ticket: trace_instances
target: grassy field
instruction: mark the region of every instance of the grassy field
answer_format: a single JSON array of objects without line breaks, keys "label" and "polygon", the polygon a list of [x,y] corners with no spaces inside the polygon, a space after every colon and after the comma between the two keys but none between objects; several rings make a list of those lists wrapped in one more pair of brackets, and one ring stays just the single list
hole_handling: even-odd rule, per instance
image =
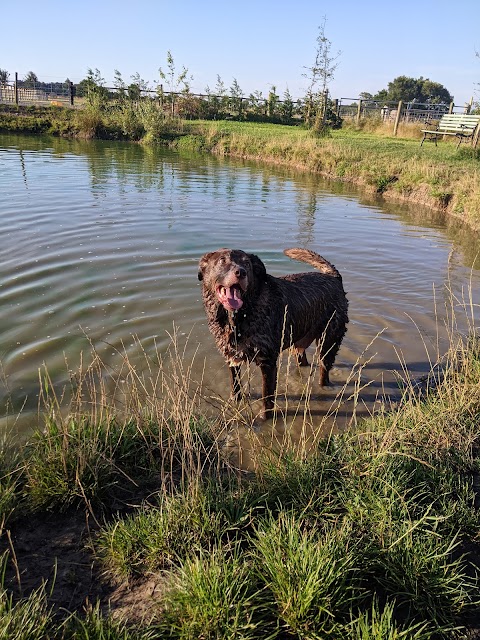
[{"label": "grassy field", "polygon": [[[100,383],[112,374],[94,357],[90,366],[72,377],[72,401],[65,408],[45,372],[41,377],[42,410],[35,434],[22,444],[4,437],[0,447],[0,640],[246,639],[302,639],[383,640],[453,638],[474,639],[480,631],[479,449],[480,391],[480,345],[472,324],[472,336],[451,336],[450,350],[421,385],[403,381],[403,400],[393,407],[379,407],[374,415],[342,433],[306,437],[293,445],[283,424],[284,440],[253,449],[255,474],[234,467],[226,445],[241,418],[226,401],[215,419],[202,413],[201,393],[178,344],[172,344],[171,356],[141,375],[126,361],[121,377],[129,382],[120,413]],[[178,148],[260,159],[355,182],[386,197],[400,197],[430,203],[476,227],[479,223],[478,152],[444,143],[419,148],[418,129],[405,129],[394,139],[380,126],[370,131],[345,128],[320,138],[299,127],[228,122],[168,123],[151,114],[119,115],[54,111],[0,115],[0,126],[55,134],[118,137],[172,145]],[[305,390],[302,408],[307,432],[309,390]],[[258,436],[250,424],[252,442]]]}]

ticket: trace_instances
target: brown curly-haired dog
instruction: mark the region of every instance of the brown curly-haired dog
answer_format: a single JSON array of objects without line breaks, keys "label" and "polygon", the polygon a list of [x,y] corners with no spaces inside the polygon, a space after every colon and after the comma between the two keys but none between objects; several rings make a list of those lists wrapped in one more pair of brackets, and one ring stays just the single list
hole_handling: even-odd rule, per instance
[{"label": "brown curly-haired dog", "polygon": [[329,373],[346,330],[348,305],[340,274],[332,264],[313,251],[299,248],[286,249],[284,253],[289,257],[313,265],[318,271],[275,277],[267,274],[265,266],[258,256],[241,251],[224,248],[206,254],[200,259],[198,277],[202,282],[203,299],[209,327],[219,349],[229,364],[233,395],[238,400],[241,394],[240,365],[244,362],[255,362],[262,371],[264,408],[260,418],[269,418],[273,412],[279,352],[291,346],[295,346],[300,366],[308,365],[305,350],[314,340],[319,346],[321,387],[329,383]]}]

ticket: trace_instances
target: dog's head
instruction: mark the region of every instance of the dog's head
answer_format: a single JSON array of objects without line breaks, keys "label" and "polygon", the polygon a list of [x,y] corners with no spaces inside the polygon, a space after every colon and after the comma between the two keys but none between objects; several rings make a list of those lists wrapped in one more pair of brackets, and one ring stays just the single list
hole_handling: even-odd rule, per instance
[{"label": "dog's head", "polygon": [[214,293],[219,303],[228,311],[238,311],[243,305],[246,297],[257,289],[262,280],[266,277],[266,270],[262,261],[255,254],[248,254],[242,251],[223,248],[206,254],[200,259],[198,277],[203,283],[204,288]]}]

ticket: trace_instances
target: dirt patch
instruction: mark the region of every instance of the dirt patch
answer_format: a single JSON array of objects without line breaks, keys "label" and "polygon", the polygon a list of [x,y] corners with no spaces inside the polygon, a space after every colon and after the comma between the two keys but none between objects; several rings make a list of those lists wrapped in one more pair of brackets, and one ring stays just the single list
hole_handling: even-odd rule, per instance
[{"label": "dirt patch", "polygon": [[91,553],[87,546],[98,526],[92,524],[87,514],[76,513],[66,516],[51,515],[41,518],[35,517],[16,522],[12,528],[2,536],[2,550],[10,549],[10,561],[7,567],[5,586],[17,596],[27,596],[34,590],[40,588],[44,583],[50,596],[49,600],[56,608],[71,611],[81,609],[87,601],[93,602],[106,595]]},{"label": "dirt patch", "polygon": [[104,610],[110,610],[115,617],[120,616],[133,623],[151,619],[153,604],[157,610],[164,578],[151,576],[131,584],[113,584],[94,558],[91,543],[99,529],[99,525],[86,513],[74,512],[67,514],[40,516],[18,521],[9,530],[4,532],[0,540],[0,551],[9,550],[10,555],[5,578],[5,587],[14,594],[15,598],[25,597],[45,585],[49,603],[60,617],[65,617],[70,612],[81,612],[87,607],[99,601]]}]

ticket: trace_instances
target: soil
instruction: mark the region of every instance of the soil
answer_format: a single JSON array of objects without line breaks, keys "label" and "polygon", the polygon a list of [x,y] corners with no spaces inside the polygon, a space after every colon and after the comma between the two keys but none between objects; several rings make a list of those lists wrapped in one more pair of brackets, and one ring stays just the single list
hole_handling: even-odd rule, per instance
[{"label": "soil", "polygon": [[158,603],[163,589],[161,576],[152,576],[130,583],[115,584],[95,561],[91,549],[91,542],[100,526],[87,513],[75,512],[67,514],[41,516],[18,521],[0,538],[0,551],[9,550],[11,560],[8,564],[5,579],[5,587],[13,592],[15,598],[26,596],[45,585],[49,603],[60,619],[72,612],[81,612],[98,601],[104,611],[109,610],[113,616],[127,619],[133,624],[152,619],[155,608],[158,612]]}]

